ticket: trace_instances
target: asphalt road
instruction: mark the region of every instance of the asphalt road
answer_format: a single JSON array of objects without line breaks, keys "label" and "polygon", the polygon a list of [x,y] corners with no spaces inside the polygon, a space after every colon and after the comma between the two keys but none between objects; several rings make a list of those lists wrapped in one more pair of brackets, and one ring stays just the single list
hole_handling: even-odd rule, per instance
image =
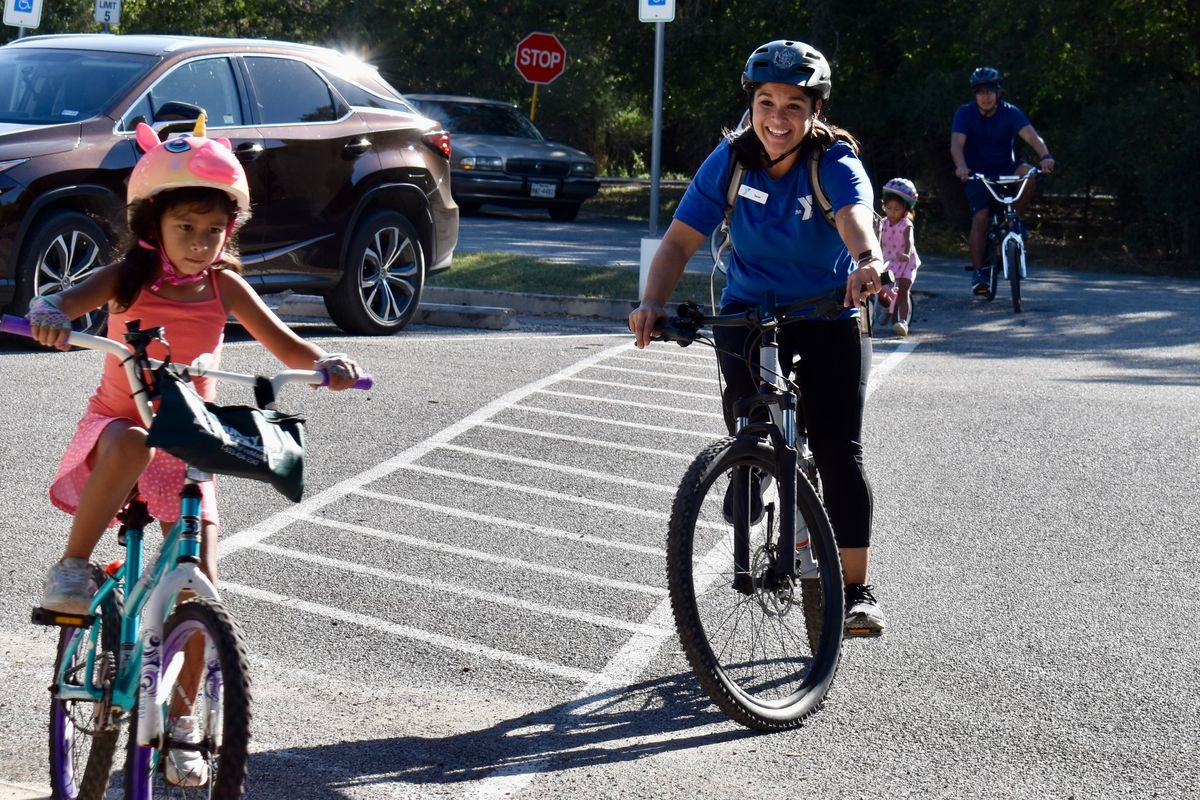
[{"label": "asphalt road", "polygon": [[[370,394],[294,391],[282,404],[309,418],[309,493],[296,507],[257,484],[222,480],[222,592],[251,641],[255,707],[251,798],[784,798],[1189,798],[1200,784],[1195,521],[1200,515],[1195,469],[1200,438],[1200,282],[1037,271],[1026,289],[1026,313],[972,299],[957,265],[931,265],[917,284],[923,291],[912,338],[877,340],[865,445],[876,501],[872,576],[892,627],[882,640],[850,643],[826,707],[798,732],[756,737],[727,721],[699,692],[676,645],[664,601],[663,534],[673,488],[693,453],[719,432],[712,356],[699,347],[633,350],[616,322],[527,318],[515,334],[418,327],[390,339],[353,339],[316,324],[300,331],[359,358],[379,379]],[[68,520],[45,501],[45,487],[98,370],[96,356],[0,350],[0,392],[7,405],[0,484],[0,781],[44,788],[46,704],[54,633],[25,622],[45,569],[59,552]],[[269,358],[251,344],[233,343],[225,361],[233,369],[269,369]]]}]

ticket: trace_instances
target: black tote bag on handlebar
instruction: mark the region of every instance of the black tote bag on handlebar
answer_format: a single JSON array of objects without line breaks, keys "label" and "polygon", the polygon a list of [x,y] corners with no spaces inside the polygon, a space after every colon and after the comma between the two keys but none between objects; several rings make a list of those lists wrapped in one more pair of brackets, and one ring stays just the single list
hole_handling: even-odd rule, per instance
[{"label": "black tote bag on handlebar", "polygon": [[293,502],[299,502],[304,492],[304,421],[301,417],[244,405],[219,406],[205,401],[198,395],[188,378],[164,367],[155,371],[160,404],[150,429],[146,445],[160,448],[203,471],[250,479],[268,483]]}]

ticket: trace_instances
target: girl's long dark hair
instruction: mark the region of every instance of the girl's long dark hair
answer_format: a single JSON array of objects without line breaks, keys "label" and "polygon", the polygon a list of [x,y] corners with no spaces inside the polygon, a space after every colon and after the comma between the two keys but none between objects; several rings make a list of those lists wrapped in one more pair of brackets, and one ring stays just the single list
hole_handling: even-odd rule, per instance
[{"label": "girl's long dark hair", "polygon": [[230,269],[239,273],[244,269],[237,256],[236,233],[249,217],[248,213],[238,213],[236,202],[223,191],[208,187],[186,187],[158,193],[151,198],[135,200],[128,208],[129,220],[128,230],[118,246],[123,252],[113,303],[121,310],[131,307],[143,288],[156,281],[160,271],[160,256],[157,251],[144,248],[138,242],[142,240],[153,245],[159,245],[161,217],[170,209],[182,205],[191,206],[202,214],[218,208],[237,220],[226,241],[222,260],[213,265],[213,269]]},{"label": "girl's long dark hair", "polygon": [[[860,151],[859,141],[846,130],[830,124],[822,119],[819,115],[823,108],[823,100],[813,91],[805,89],[813,104],[814,112],[812,129],[798,150],[799,156],[797,163],[803,162],[814,148],[824,149],[838,141],[845,141],[857,155]],[[739,163],[746,169],[766,169],[770,160],[765,149],[754,130],[752,124],[747,124],[743,130],[736,132],[725,130],[725,136],[729,141]],[[753,97],[759,85],[750,83],[747,87],[752,113]],[[818,111],[819,103],[822,108]]]}]

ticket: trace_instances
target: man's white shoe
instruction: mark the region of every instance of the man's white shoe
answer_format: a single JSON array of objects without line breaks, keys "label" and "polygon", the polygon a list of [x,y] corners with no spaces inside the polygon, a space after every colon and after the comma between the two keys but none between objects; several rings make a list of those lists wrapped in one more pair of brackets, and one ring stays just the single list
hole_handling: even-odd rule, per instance
[{"label": "man's white shoe", "polygon": [[165,764],[165,773],[167,782],[173,785],[187,787],[197,787],[205,785],[208,781],[208,764],[200,750],[186,747],[188,744],[197,745],[204,739],[194,716],[181,716],[173,720],[169,735],[171,745]]}]

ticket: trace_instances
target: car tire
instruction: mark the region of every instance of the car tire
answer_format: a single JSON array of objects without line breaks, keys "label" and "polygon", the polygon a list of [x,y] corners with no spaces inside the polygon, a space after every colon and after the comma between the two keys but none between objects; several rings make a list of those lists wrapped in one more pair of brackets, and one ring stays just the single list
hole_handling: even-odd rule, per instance
[{"label": "car tire", "polygon": [[341,280],[325,297],[325,305],[334,323],[348,333],[367,335],[389,335],[398,332],[411,320],[418,306],[425,278],[425,260],[422,246],[414,228],[401,213],[391,210],[377,210],[368,213],[356,227],[348,248]]},{"label": "car tire", "polygon": [[569,222],[575,220],[580,210],[581,204],[576,203],[569,205],[552,206],[548,208],[550,218],[555,221]]},{"label": "car tire", "polygon": [[[81,282],[111,259],[111,242],[104,228],[86,214],[74,211],[66,211],[53,214],[35,223],[23,252],[18,269],[18,286],[12,307],[13,313],[26,314],[33,297],[57,293]],[[73,321],[73,330],[97,335],[103,332],[107,321],[107,308],[101,307]]]}]

